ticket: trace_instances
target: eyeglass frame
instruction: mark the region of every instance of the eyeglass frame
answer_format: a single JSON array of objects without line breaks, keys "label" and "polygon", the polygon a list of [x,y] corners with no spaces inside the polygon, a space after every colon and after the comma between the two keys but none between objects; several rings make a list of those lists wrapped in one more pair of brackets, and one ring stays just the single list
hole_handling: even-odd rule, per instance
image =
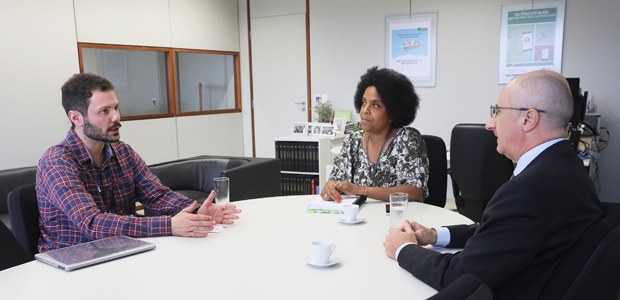
[{"label": "eyeglass frame", "polygon": [[531,109],[532,109],[540,113],[546,113],[546,111],[544,110],[534,108],[516,107],[501,107],[497,105],[491,105],[490,108],[490,115],[493,119],[496,116],[499,111],[499,110],[504,109],[514,110],[521,111],[527,111]]}]

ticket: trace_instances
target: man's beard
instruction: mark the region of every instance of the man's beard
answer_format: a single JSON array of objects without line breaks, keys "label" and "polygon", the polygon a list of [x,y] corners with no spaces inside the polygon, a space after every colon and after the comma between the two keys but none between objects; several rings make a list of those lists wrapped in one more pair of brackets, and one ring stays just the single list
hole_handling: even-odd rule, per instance
[{"label": "man's beard", "polygon": [[[111,143],[118,142],[120,138],[120,134],[107,135],[107,128],[105,131],[93,125],[86,118],[84,121],[84,134],[91,139],[103,142]],[[120,128],[121,126],[120,122],[116,122],[108,128],[113,128],[117,127]]]}]

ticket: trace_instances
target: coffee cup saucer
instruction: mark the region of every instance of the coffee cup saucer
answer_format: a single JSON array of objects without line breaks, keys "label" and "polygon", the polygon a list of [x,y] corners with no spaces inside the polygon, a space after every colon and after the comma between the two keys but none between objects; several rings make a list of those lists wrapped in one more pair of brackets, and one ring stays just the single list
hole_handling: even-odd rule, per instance
[{"label": "coffee cup saucer", "polygon": [[365,218],[362,218],[358,217],[357,219],[351,220],[346,220],[341,218],[340,217],[338,221],[343,224],[357,224],[362,222],[365,221]]},{"label": "coffee cup saucer", "polygon": [[316,263],[312,257],[306,257],[305,259],[307,264],[314,267],[329,267],[338,264],[340,261],[338,257],[332,257],[329,262],[325,263]]}]

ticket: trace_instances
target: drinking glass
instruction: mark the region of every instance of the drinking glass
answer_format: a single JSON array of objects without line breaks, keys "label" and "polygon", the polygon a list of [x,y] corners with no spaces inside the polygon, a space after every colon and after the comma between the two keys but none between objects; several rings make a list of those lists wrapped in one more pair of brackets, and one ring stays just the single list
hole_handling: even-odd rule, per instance
[{"label": "drinking glass", "polygon": [[229,195],[229,178],[227,177],[216,177],[218,178],[214,178],[214,185],[216,194],[215,203],[219,204],[222,203],[228,203],[230,202]]},{"label": "drinking glass", "polygon": [[403,192],[396,192],[389,195],[390,205],[390,227],[394,228],[398,228],[403,224],[406,219],[406,215],[408,200],[408,194]]}]

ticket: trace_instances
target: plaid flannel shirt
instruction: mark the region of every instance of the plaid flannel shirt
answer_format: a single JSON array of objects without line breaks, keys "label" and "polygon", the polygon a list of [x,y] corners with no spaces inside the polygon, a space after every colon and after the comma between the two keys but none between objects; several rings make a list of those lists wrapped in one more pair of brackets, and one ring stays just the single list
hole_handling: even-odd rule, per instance
[{"label": "plaid flannel shirt", "polygon": [[[122,235],[142,237],[171,235],[171,216],[191,204],[192,200],[171,190],[162,184],[136,152],[128,145],[122,142],[106,144],[104,157],[101,169],[94,165],[90,154],[74,131],[70,130],[62,142],[48,149],[39,162],[36,177],[36,186],[40,217],[41,236],[38,247],[40,252],[60,248],[109,236]],[[163,215],[154,217],[137,217],[135,207],[136,200]]]}]

